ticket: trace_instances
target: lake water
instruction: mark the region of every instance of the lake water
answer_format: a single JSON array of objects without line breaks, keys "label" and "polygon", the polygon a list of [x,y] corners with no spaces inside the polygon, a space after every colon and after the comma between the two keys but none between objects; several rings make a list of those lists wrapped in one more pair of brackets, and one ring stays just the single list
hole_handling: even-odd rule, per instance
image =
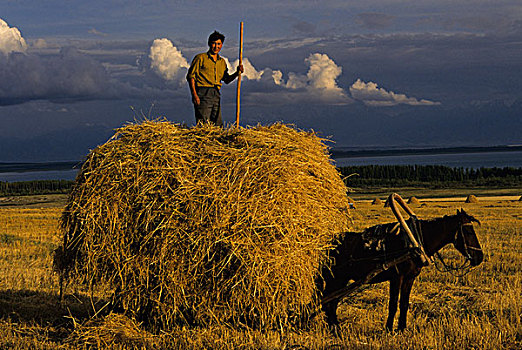
[{"label": "lake water", "polygon": [[72,169],[70,170],[59,170],[39,171],[17,172],[0,172],[0,181],[7,182],[31,181],[36,180],[74,180],[79,169]]},{"label": "lake water", "polygon": [[[392,156],[361,157],[339,158],[334,159],[337,166],[381,165],[442,165],[452,167],[474,168],[487,167],[522,167],[522,151],[512,151],[510,152],[493,152],[471,153],[439,154],[406,155]],[[40,180],[74,180],[78,171],[76,168],[69,170],[45,171],[11,172],[0,172],[0,181],[9,182]]]},{"label": "lake water", "polygon": [[442,165],[450,167],[475,168],[485,167],[489,168],[496,167],[522,167],[522,151],[512,151],[508,152],[493,152],[471,153],[437,154],[407,155],[387,156],[365,157],[360,157],[340,158],[334,159],[337,166],[384,165]]}]

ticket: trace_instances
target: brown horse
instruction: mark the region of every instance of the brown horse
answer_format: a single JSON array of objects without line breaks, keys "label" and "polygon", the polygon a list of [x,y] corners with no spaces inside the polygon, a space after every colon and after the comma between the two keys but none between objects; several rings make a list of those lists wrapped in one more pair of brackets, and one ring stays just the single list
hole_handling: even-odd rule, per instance
[{"label": "brown horse", "polygon": [[[322,308],[326,315],[328,324],[332,326],[339,324],[336,313],[338,303],[342,297],[347,294],[343,292],[350,280],[371,284],[390,281],[389,313],[386,324],[387,330],[392,330],[400,294],[400,312],[398,329],[403,330],[406,326],[406,319],[409,303],[410,293],[415,279],[419,274],[423,265],[421,261],[418,249],[409,248],[409,241],[403,230],[395,222],[371,227],[360,233],[348,232],[344,234],[338,246],[332,250],[333,266],[329,269],[324,269],[321,277],[317,281],[318,287],[322,294]],[[470,266],[475,266],[481,263],[483,259],[483,254],[472,224],[479,221],[462,210],[457,210],[457,214],[429,220],[416,220],[418,239],[427,256],[431,257],[448,244],[452,243],[459,252],[463,255]],[[394,266],[381,268],[394,261],[401,261]],[[411,225],[415,225],[410,218],[407,222]]]}]

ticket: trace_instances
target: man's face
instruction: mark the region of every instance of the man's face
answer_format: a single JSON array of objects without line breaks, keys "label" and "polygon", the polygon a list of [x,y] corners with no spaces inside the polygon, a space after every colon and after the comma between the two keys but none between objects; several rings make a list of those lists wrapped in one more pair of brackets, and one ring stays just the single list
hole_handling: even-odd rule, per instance
[{"label": "man's face", "polygon": [[209,46],[210,50],[212,54],[218,54],[220,51],[223,45],[223,43],[219,38],[218,40],[211,42]]}]

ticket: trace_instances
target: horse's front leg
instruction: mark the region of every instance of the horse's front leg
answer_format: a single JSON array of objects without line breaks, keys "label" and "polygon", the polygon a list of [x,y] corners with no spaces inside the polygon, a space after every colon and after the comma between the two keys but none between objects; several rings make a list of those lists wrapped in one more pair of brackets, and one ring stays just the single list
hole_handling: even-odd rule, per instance
[{"label": "horse's front leg", "polygon": [[402,331],[406,328],[407,320],[407,316],[409,305],[409,300],[411,292],[415,277],[413,277],[404,280],[401,286],[400,299],[400,313],[399,317],[398,330]]},{"label": "horse's front leg", "polygon": [[393,330],[393,326],[394,320],[396,313],[398,304],[398,300],[401,283],[402,279],[399,275],[390,279],[389,300],[389,309],[388,316],[386,324],[386,328],[389,332]]}]

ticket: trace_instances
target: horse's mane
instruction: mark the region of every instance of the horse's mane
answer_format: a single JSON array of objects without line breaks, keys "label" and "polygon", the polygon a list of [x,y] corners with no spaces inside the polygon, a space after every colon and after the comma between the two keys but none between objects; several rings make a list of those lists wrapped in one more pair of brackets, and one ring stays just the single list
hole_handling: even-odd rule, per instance
[{"label": "horse's mane", "polygon": [[459,215],[452,214],[454,215],[445,215],[441,217],[437,217],[429,219],[423,220],[418,220],[422,223],[429,224],[427,225],[433,224],[437,224],[442,221],[446,221],[449,219],[453,219],[457,217]]}]

